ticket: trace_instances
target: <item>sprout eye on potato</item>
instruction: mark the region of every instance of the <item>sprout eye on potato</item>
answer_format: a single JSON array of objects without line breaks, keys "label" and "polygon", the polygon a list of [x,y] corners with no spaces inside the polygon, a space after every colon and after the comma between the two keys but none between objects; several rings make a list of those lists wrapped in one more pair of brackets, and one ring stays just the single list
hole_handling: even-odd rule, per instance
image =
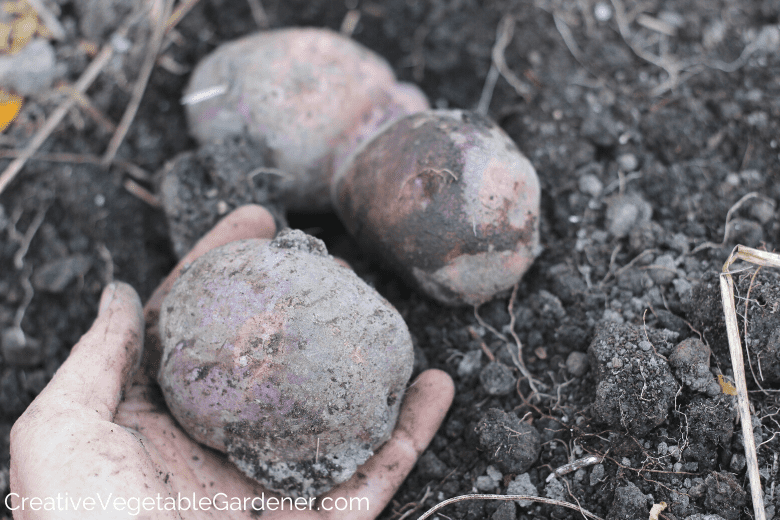
[{"label": "sprout eye on potato", "polygon": [[382,125],[407,114],[427,109],[428,101],[415,85],[398,83],[390,66],[384,59],[349,38],[325,29],[307,28],[290,28],[262,32],[222,45],[199,63],[185,92],[190,131],[201,144],[233,135],[245,135],[264,143],[273,152],[276,167],[289,174],[284,200],[290,210],[313,212],[330,208],[329,183],[335,168],[356,146],[369,137]]},{"label": "sprout eye on potato", "polygon": [[394,428],[404,390],[412,372],[413,354],[411,339],[404,320],[383,297],[327,254],[323,243],[299,231],[283,232],[275,240],[240,240],[208,252],[182,274],[163,303],[160,320],[163,355],[158,379],[169,408],[179,423],[195,440],[225,453],[242,471],[270,489],[292,496],[315,496],[348,479],[390,435]]},{"label": "sprout eye on potato", "polygon": [[430,296],[448,305],[479,304],[517,283],[538,254],[539,242],[538,226],[540,195],[539,181],[533,167],[503,130],[483,116],[461,110],[433,110],[407,116],[390,125],[355,151],[336,175],[332,187],[333,203],[348,230],[368,249],[386,259]]}]

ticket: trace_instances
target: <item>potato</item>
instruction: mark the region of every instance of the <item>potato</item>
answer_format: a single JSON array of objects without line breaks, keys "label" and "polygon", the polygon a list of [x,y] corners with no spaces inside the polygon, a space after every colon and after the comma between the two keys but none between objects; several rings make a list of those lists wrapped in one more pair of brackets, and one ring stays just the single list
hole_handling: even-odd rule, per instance
[{"label": "potato", "polygon": [[451,305],[482,303],[518,282],[532,263],[539,250],[538,228],[540,189],[536,172],[511,139],[495,124],[483,116],[461,110],[434,110],[407,116],[391,125],[357,150],[336,175],[333,182],[333,203],[346,227],[365,247],[391,263],[430,296],[443,303]]},{"label": "potato", "polygon": [[239,469],[268,488],[290,496],[316,496],[345,481],[390,437],[413,365],[412,341],[404,320],[390,304],[350,270],[329,257],[322,242],[299,231],[287,231],[272,241],[255,239],[234,242],[203,255],[183,274],[164,301],[159,322],[164,351],[158,378],[169,409],[182,427],[197,441],[228,454]]},{"label": "potato", "polygon": [[[417,87],[397,82],[392,70],[385,60],[351,39],[325,29],[309,28],[293,28],[261,32],[221,46],[199,63],[185,92],[190,131],[201,144],[233,135],[247,134],[271,148],[277,167],[289,174],[285,188],[285,201],[289,209],[300,211],[322,211],[330,208],[329,185],[337,160],[350,154],[355,146],[370,136],[381,126],[404,115],[428,109],[428,101]],[[223,94],[199,101],[192,97],[218,87],[225,89]]]}]

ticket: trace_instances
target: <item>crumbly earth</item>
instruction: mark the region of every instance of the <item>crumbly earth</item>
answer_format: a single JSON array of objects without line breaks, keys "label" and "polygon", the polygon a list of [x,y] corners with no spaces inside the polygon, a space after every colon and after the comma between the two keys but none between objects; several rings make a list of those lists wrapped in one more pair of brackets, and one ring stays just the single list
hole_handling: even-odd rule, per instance
[{"label": "crumbly earth", "polygon": [[242,204],[260,204],[273,213],[278,229],[286,226],[283,207],[279,201],[281,172],[271,166],[270,153],[263,145],[246,138],[235,137],[209,143],[197,149],[179,154],[166,164],[158,178],[159,182],[158,192],[168,221],[168,229],[174,250],[179,258],[183,257],[208,230],[222,217]]},{"label": "crumbly earth", "polygon": [[[479,477],[489,477],[494,492],[533,487],[540,496],[559,496],[605,518],[614,510],[647,515],[652,504],[666,501],[665,519],[752,518],[742,441],[729,396],[684,381],[703,381],[700,365],[670,369],[679,389],[663,422],[638,435],[595,416],[597,370],[572,353],[585,353],[606,322],[622,323],[649,335],[677,333],[669,348],[690,337],[701,339],[710,349],[709,372],[732,381],[717,276],[734,243],[777,249],[780,226],[775,205],[780,199],[780,55],[778,51],[780,7],[775,0],[530,1],[460,2],[393,1],[348,3],[360,15],[352,37],[387,58],[400,80],[418,82],[435,107],[475,109],[481,103],[534,165],[541,179],[541,254],[520,284],[514,303],[507,296],[479,307],[480,324],[471,308],[450,309],[417,294],[381,265],[366,259],[332,216],[308,218],[288,214],[290,224],[324,237],[332,254],[347,258],[358,273],[396,306],[408,323],[416,348],[415,371],[434,366],[450,372],[457,385],[453,408],[424,456],[379,518],[414,518],[440,500],[476,490]],[[0,328],[3,332],[0,385],[0,487],[7,491],[8,431],[16,418],[44,386],[95,317],[100,290],[112,277],[132,283],[145,299],[176,261],[163,211],[132,195],[123,185],[130,178],[151,191],[165,163],[179,153],[195,150],[179,101],[193,65],[220,43],[257,30],[248,1],[200,0],[180,24],[154,73],[115,165],[107,171],[90,161],[104,153],[112,131],[80,108],[71,110],[40,150],[54,160],[32,160],[0,197]],[[778,275],[771,268],[736,273],[739,314],[747,317],[749,383],[768,519],[780,512],[776,455],[780,447],[777,419]],[[134,3],[56,0],[67,38],[53,43],[61,79],[74,83],[91,59],[84,38],[102,45]],[[531,424],[541,435],[541,453],[525,474],[503,473],[480,446],[475,426],[496,407]],[[130,31],[131,52],[110,66],[87,92],[92,104],[115,124],[123,116],[149,31]],[[344,1],[263,2],[270,26],[313,25],[339,29],[348,9]],[[441,511],[449,518],[581,519],[574,511],[535,503],[511,508],[492,501],[462,501]],[[0,137],[0,153],[23,146],[62,99],[53,93],[27,98],[19,119]],[[490,91],[491,53],[503,14],[514,16],[514,31],[503,51],[507,76],[528,86],[526,99],[502,76]],[[513,370],[519,384],[507,395],[489,395],[479,376],[491,356]],[[535,393],[513,364],[514,332],[521,343],[524,363],[539,382]],[[553,469],[591,453],[604,459],[546,482]],[[42,220],[23,256],[20,243],[39,215]],[[724,246],[727,211],[744,196],[756,192],[733,212]],[[625,380],[629,390],[642,385],[642,370]]]}]

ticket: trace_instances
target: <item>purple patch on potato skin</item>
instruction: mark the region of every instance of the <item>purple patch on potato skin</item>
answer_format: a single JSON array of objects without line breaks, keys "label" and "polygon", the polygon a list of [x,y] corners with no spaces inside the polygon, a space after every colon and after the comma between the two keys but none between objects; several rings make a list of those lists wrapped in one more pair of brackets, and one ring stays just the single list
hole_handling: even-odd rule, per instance
[{"label": "purple patch on potato skin", "polygon": [[191,348],[194,344],[194,340],[190,339],[191,340],[183,340],[176,344],[175,349],[176,351],[180,351],[186,348]]},{"label": "purple patch on potato skin", "polygon": [[301,385],[311,380],[311,377],[307,377],[303,375],[295,374],[291,372],[287,372],[286,376],[288,384],[297,385]]},{"label": "purple patch on potato skin", "polygon": [[[247,282],[232,281],[228,280],[214,280],[204,284],[204,292],[209,296],[204,296],[198,299],[197,306],[202,309],[202,317],[200,326],[207,328],[218,322],[236,328],[258,313],[271,312],[276,306],[278,301],[286,296],[291,290],[290,281],[280,281],[275,287],[275,291],[259,291]],[[229,312],[225,314],[226,306]]]},{"label": "purple patch on potato skin", "polygon": [[206,121],[213,120],[218,116],[218,114],[222,112],[222,109],[218,107],[211,107],[199,115],[198,119],[198,123],[202,123]]},{"label": "purple patch on potato skin", "polygon": [[255,387],[254,395],[257,400],[262,403],[277,406],[279,405],[280,397],[281,395],[278,389],[274,388],[269,382],[263,382]]},{"label": "purple patch on potato skin", "polygon": [[293,404],[293,398],[284,399],[279,389],[273,386],[271,382],[266,381],[256,386],[255,385],[254,394],[257,402],[265,405],[269,405],[273,407],[276,414],[282,416],[287,414],[292,410]]}]

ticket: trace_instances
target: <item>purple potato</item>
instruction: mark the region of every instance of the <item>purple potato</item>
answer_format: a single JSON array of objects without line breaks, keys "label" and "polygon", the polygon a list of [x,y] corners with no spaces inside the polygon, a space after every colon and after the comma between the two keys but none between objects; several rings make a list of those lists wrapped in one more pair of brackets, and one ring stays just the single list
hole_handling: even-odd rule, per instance
[{"label": "purple potato", "polygon": [[[190,131],[201,144],[235,135],[246,135],[270,148],[276,167],[285,172],[283,199],[289,209],[297,211],[322,211],[330,208],[329,184],[337,164],[382,125],[410,113],[428,109],[429,105],[423,93],[413,85],[397,82],[391,67],[383,58],[349,38],[329,30],[316,28],[288,28],[260,32],[222,45],[200,62],[193,73],[185,95]],[[198,101],[197,97],[215,89],[218,95]]]},{"label": "purple potato", "polygon": [[412,372],[413,350],[407,326],[393,306],[347,268],[328,255],[322,242],[299,231],[287,231],[272,241],[255,239],[234,242],[206,253],[179,277],[161,308],[160,329],[164,350],[158,379],[170,411],[183,428],[197,441],[228,454],[239,469],[268,488],[290,496],[316,496],[347,480],[389,437],[395,425],[404,391]]}]

